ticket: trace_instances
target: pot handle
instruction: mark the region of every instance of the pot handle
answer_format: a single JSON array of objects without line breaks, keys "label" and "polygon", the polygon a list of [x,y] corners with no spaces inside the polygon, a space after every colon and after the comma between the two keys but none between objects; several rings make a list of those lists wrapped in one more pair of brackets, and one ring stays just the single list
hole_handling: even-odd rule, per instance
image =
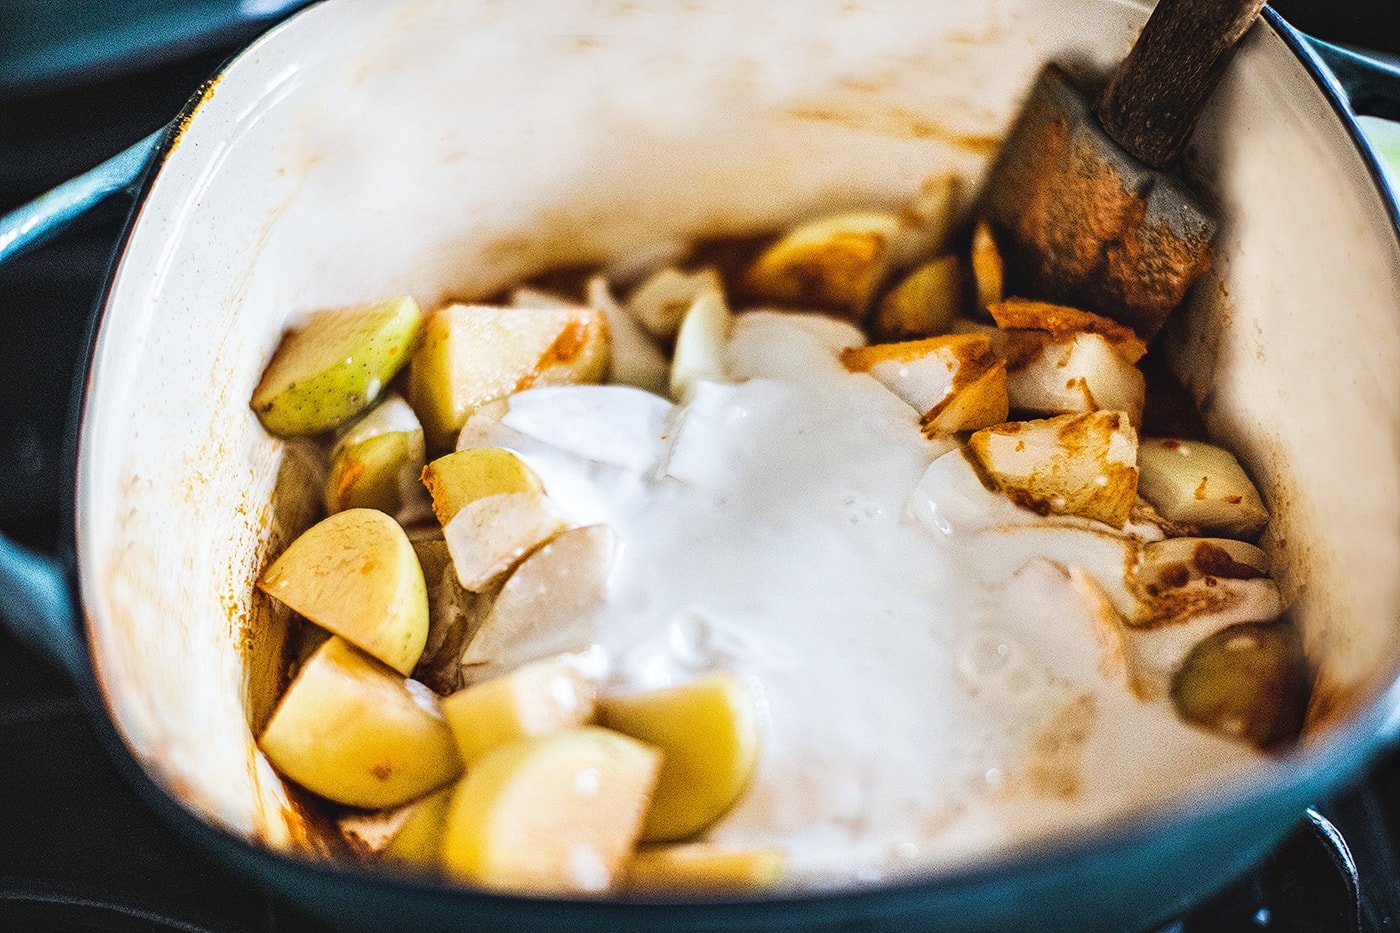
[{"label": "pot handle", "polygon": [[41,555],[0,535],[0,620],[6,628],[38,654],[80,683],[88,666],[88,657],[85,645],[79,633],[78,614],[69,568],[58,558]]},{"label": "pot handle", "polygon": [[61,184],[38,198],[0,217],[0,264],[49,240],[95,207],[114,195],[131,192],[148,167],[165,131],[159,130],[86,172]]},{"label": "pot handle", "polygon": [[[39,554],[0,535],[0,621],[31,648],[73,677],[80,678],[88,663],[86,649],[80,634],[70,566],[60,559]],[[46,242],[100,204],[118,194],[130,194],[147,169],[165,131],[161,129],[95,167],[0,218],[0,264]]]},{"label": "pot handle", "polygon": [[1355,112],[1362,115],[1400,121],[1400,67],[1309,36],[1303,35],[1305,42],[1332,74]]}]

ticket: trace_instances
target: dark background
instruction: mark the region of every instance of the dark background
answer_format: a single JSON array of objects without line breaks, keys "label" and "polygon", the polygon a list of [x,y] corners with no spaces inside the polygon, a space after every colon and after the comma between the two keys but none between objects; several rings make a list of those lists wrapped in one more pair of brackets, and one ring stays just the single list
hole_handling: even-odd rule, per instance
[{"label": "dark background", "polygon": [[[163,929],[238,931],[310,930],[309,921],[269,900],[171,835],[146,812],[105,760],[68,685],[5,635],[0,633],[0,798],[5,811],[0,849],[0,930]],[[217,64],[300,0],[0,0],[0,212],[16,205],[111,155],[165,124]],[[63,496],[70,480],[61,471],[61,446],[79,342],[106,271],[125,208],[112,205],[76,231],[0,270],[0,400],[0,530],[39,547],[53,547],[61,536]],[[1328,929],[1347,921],[1348,892],[1316,880],[1331,871],[1328,855],[1300,830],[1255,878],[1247,879],[1180,929]],[[1273,5],[1298,27],[1326,39],[1400,54],[1400,0],[1277,0]],[[1393,840],[1400,829],[1400,763],[1391,760],[1378,770],[1368,791],[1339,805],[1338,814]],[[1375,884],[1395,883],[1394,847],[1353,839]],[[1384,909],[1371,918],[1385,925]]]}]

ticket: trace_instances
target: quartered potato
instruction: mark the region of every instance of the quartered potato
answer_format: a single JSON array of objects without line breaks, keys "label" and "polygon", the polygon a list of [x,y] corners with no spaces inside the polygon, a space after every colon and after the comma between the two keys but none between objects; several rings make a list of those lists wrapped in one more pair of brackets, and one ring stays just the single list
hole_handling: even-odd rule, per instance
[{"label": "quartered potato", "polygon": [[412,355],[423,318],[414,299],[405,297],[359,307],[313,313],[303,326],[285,335],[252,395],[251,406],[268,432],[282,437],[319,434],[344,424],[367,408]]},{"label": "quartered potato", "polygon": [[960,311],[963,286],[962,264],[956,255],[948,255],[927,262],[915,268],[887,293],[880,303],[873,323],[876,336],[886,340],[899,340],[936,335],[946,332]]},{"label": "quartered potato", "polygon": [[617,546],[613,532],[607,526],[595,525],[567,530],[528,557],[502,587],[490,611],[470,641],[461,659],[467,678],[474,682],[497,676],[525,662],[555,654],[584,650],[592,643],[597,624],[596,614],[605,602]]},{"label": "quartered potato", "polygon": [[706,291],[697,297],[686,312],[676,339],[669,384],[671,397],[678,402],[684,403],[688,398],[696,382],[702,380],[719,380],[725,378],[726,370],[725,360],[726,344],[733,325],[733,317],[720,291]]},{"label": "quartered potato", "polygon": [[771,889],[780,882],[786,858],[781,851],[769,849],[733,849],[705,843],[647,846],[640,848],[627,866],[625,886],[629,892],[646,894],[749,893]]},{"label": "quartered potato", "polygon": [[1080,333],[1061,341],[1049,343],[1022,365],[1007,373],[1007,389],[1010,407],[1014,410],[1046,415],[1104,410],[1125,411],[1135,425],[1140,423],[1145,399],[1145,382],[1143,374],[1098,333]]},{"label": "quartered potato", "polygon": [[974,228],[971,247],[970,260],[975,288],[976,306],[980,311],[1004,299],[1004,263],[990,228],[986,222],[979,220]]},{"label": "quartered potato", "polygon": [[1186,658],[1173,679],[1171,693],[1178,714],[1188,722],[1264,748],[1297,734],[1302,724],[1306,706],[1310,675],[1297,630],[1286,622],[1239,624],[1220,631],[1196,646]]},{"label": "quartered potato", "polygon": [[671,841],[689,838],[705,828],[733,805],[749,781],[757,759],[759,744],[758,716],[752,694],[743,680],[731,673],[711,673],[674,687],[604,698],[598,703],[600,723],[661,749],[663,757],[661,773],[641,837],[647,841]]},{"label": "quartered potato", "polygon": [[492,751],[477,762],[453,793],[443,837],[442,860],[447,873],[461,880],[492,889],[532,894],[592,893],[607,890],[620,878],[631,856],[662,764],[660,753],[646,744],[604,729],[586,726],[512,743]]},{"label": "quartered potato", "polygon": [[677,336],[687,312],[701,295],[712,293],[724,296],[724,287],[718,274],[713,268],[705,267],[690,274],[669,266],[652,274],[633,291],[626,304],[626,311],[653,337],[661,341],[669,341]]},{"label": "quartered potato", "polygon": [[597,688],[595,680],[584,673],[577,658],[558,657],[527,664],[497,678],[472,685],[449,696],[442,702],[442,709],[452,730],[464,763],[469,767],[491,750],[514,741],[588,723],[593,717]]},{"label": "quartered potato", "polygon": [[307,661],[282,697],[259,741],[260,748],[278,770],[310,791],[338,803],[365,808],[381,808],[402,805],[454,780],[463,770],[449,728],[437,710],[435,697],[425,688],[398,675],[338,638],[331,638]]},{"label": "quartered potato", "polygon": [[326,481],[325,501],[328,514],[352,508],[372,508],[393,515],[425,499],[419,478],[424,465],[425,449],[422,428],[410,406],[398,395],[391,395],[351,428],[332,449],[332,462]]},{"label": "quartered potato", "polygon": [[403,529],[388,515],[371,509],[350,509],[328,517],[298,537],[265,572],[257,584],[260,589],[323,628],[338,635],[402,673],[411,673],[422,652],[429,627],[426,583],[413,547]]},{"label": "quartered potato", "polygon": [[440,863],[443,832],[454,787],[450,785],[412,804],[410,813],[384,849],[381,856],[383,863],[427,871],[436,871]]},{"label": "quartered potato", "polygon": [[1219,446],[1196,440],[1152,438],[1143,440],[1138,452],[1141,494],[1169,521],[1198,528],[1202,531],[1232,537],[1250,537],[1261,529],[1270,518],[1257,490],[1233,454]]},{"label": "quartered potato", "polygon": [[1121,528],[1127,520],[1135,499],[1138,481],[1136,432],[1124,412],[1098,412],[1079,415],[1064,415],[1047,419],[1003,424],[975,432],[967,445],[991,480],[1016,503],[1040,513],[1078,515]]},{"label": "quartered potato", "polygon": [[600,382],[607,372],[610,338],[604,312],[582,307],[548,308],[503,308],[475,305],[452,305],[433,312],[425,322],[422,345],[414,356],[410,372],[410,401],[421,419],[430,452],[452,449],[457,432],[476,408],[517,391],[536,385]]}]

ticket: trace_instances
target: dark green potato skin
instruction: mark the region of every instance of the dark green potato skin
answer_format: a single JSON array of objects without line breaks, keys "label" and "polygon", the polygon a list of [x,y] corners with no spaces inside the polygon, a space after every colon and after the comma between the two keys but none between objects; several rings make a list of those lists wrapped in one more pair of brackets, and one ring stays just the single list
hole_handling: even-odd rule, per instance
[{"label": "dark green potato skin", "polygon": [[1310,689],[1310,674],[1297,629],[1286,620],[1266,623],[1247,623],[1231,626],[1202,641],[1187,656],[1173,678],[1171,693],[1177,712],[1185,721],[1265,749],[1296,737],[1302,725]]}]

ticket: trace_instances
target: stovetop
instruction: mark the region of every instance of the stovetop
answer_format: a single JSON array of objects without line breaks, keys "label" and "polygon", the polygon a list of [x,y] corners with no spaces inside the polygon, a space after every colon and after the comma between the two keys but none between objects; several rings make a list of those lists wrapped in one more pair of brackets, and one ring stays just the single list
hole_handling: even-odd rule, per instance
[{"label": "stovetop", "polygon": [[[0,846],[0,931],[209,931],[213,933],[270,933],[320,930],[316,924],[186,843],[144,807],[107,760],[70,685],[0,631],[0,800],[5,801],[4,844]],[[86,319],[93,308],[120,231],[121,210],[115,209],[0,271],[0,348],[8,355],[0,369],[0,530],[38,547],[53,547],[60,533],[61,455],[69,393]],[[1400,925],[1400,758],[1400,752],[1382,761],[1353,789],[1310,814],[1300,813],[1298,828],[1255,870],[1203,905],[1183,905],[1182,918],[1163,929],[1172,933],[1223,930],[1309,931],[1392,929]],[[127,59],[125,72],[46,94],[27,93],[0,104],[0,212],[24,201],[157,129],[246,34],[236,32],[187,44],[214,52],[165,51],[162,65],[141,69]],[[1284,13],[1319,34],[1329,36],[1319,4],[1296,0]],[[1370,9],[1364,1],[1332,22],[1338,38],[1364,27]]]}]

